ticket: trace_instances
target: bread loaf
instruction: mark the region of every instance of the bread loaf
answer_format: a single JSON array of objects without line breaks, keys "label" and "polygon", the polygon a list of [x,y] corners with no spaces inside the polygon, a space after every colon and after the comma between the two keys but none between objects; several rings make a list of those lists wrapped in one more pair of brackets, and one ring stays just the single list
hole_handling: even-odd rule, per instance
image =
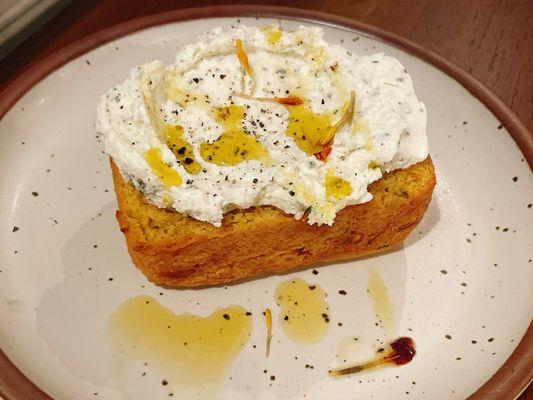
[{"label": "bread loaf", "polygon": [[430,157],[406,169],[396,170],[386,174],[368,187],[374,198],[366,203],[349,206],[339,211],[333,225],[308,225],[305,215],[300,221],[276,208],[265,206],[234,210],[225,214],[221,228],[194,219],[170,209],[159,208],[145,201],[143,195],[129,182],[125,182],[111,159],[111,164],[118,203],[117,218],[133,262],[146,276],[149,280],[157,284],[176,287],[191,287],[215,285],[271,274],[280,274],[315,264],[357,257],[385,250],[402,242],[420,221],[429,205],[436,180],[432,161]]}]

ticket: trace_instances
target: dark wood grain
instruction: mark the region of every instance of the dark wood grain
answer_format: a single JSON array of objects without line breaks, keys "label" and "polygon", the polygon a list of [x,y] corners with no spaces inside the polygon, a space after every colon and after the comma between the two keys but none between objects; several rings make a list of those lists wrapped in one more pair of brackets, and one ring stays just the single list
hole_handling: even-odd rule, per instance
[{"label": "dark wood grain", "polygon": [[[422,0],[361,0],[357,1],[339,0],[328,2],[323,0],[225,1],[185,0],[178,1],[164,0],[155,1],[121,0],[76,0],[40,29],[4,59],[0,61],[0,91],[15,78],[48,55],[94,32],[137,17],[183,8],[215,4],[264,4],[281,5],[311,9],[344,16],[362,21],[401,35],[436,52],[452,61],[470,73],[490,88],[504,101],[508,104],[529,129],[533,129],[533,2],[529,0],[438,1]],[[533,400],[533,392],[530,387],[519,400]]]},{"label": "dark wood grain", "polygon": [[[410,39],[446,57],[454,62],[491,88],[502,100],[508,104],[529,129],[533,130],[533,19],[533,2],[528,0],[439,1],[423,0],[337,0],[329,2],[322,0],[287,0],[257,1],[231,1],[235,3],[285,5],[322,11],[357,19],[393,32]],[[169,0],[149,1],[121,0],[75,1],[0,62],[0,91],[12,79],[47,55],[91,33],[127,20],[141,16],[182,8],[213,4],[230,3],[226,1],[188,0],[175,1]]]},{"label": "dark wood grain", "polygon": [[517,400],[533,400],[533,390],[529,386],[524,392]]}]

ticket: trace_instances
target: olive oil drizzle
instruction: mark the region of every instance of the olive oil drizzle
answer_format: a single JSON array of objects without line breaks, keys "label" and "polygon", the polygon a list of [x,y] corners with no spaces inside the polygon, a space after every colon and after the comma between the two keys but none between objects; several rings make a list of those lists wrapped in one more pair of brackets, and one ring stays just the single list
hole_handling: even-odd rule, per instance
[{"label": "olive oil drizzle", "polygon": [[387,288],[382,278],[374,268],[371,268],[369,272],[369,277],[367,287],[367,292],[372,302],[376,316],[380,321],[383,328],[386,334],[390,335],[394,320],[394,309],[388,295]]},{"label": "olive oil drizzle", "polygon": [[267,40],[267,41],[270,45],[274,45],[278,43],[282,36],[282,32],[281,29],[274,25],[268,25],[262,28],[261,27],[261,31],[265,36]]},{"label": "olive oil drizzle", "polygon": [[183,138],[183,127],[176,125],[169,125],[165,127],[165,135],[166,144],[175,156],[179,164],[190,174],[198,174],[201,170],[201,166],[195,159],[192,146]]},{"label": "olive oil drizzle", "polygon": [[327,198],[333,198],[337,200],[340,200],[348,196],[352,193],[352,188],[349,182],[341,178],[333,176],[334,175],[327,174],[325,178],[325,182],[324,184]]},{"label": "olive oil drizzle", "polygon": [[327,112],[320,114],[313,112],[308,104],[299,104],[301,105],[290,106],[286,107],[289,114],[289,122],[285,134],[293,139],[301,150],[308,155],[312,155],[320,151],[323,147],[316,143],[327,133],[331,124],[332,112]]},{"label": "olive oil drizzle", "polygon": [[232,362],[247,342],[252,329],[251,313],[239,306],[232,306],[218,309],[208,316],[202,317],[187,313],[177,315],[150,296],[137,296],[126,301],[116,309],[110,317],[108,325],[110,340],[120,365],[136,361],[145,362],[166,380],[171,387],[196,387],[208,384],[218,384],[224,379]]},{"label": "olive oil drizzle", "polygon": [[169,187],[178,186],[183,182],[178,172],[176,171],[163,161],[161,149],[157,148],[151,148],[144,153],[145,162],[146,161],[150,167],[153,174],[160,179],[164,186]]},{"label": "olive oil drizzle", "polygon": [[265,147],[252,135],[246,133],[243,128],[242,121],[244,114],[244,107],[236,105],[231,105],[226,107],[216,108],[214,112],[214,119],[224,128],[224,132],[217,140],[212,143],[202,143],[200,147],[200,154],[205,161],[213,163],[217,165],[235,165],[246,160],[255,159],[266,159],[268,153]]},{"label": "olive oil drizzle", "polygon": [[352,133],[357,135],[361,135],[363,139],[364,144],[363,145],[365,149],[370,152],[374,149],[373,138],[367,121],[360,118],[356,122],[352,127]]},{"label": "olive oil drizzle", "polygon": [[325,336],[330,324],[330,316],[329,307],[325,299],[326,295],[324,291],[319,285],[307,283],[301,279],[297,278],[278,284],[275,295],[276,302],[280,308],[279,318],[279,322],[283,330],[287,337],[296,342],[304,344],[312,344],[317,342]]}]

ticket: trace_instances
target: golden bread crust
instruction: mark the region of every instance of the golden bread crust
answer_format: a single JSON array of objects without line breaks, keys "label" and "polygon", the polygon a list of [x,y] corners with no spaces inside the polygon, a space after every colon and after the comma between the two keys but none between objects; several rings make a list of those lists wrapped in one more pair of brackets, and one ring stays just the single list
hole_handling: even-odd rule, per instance
[{"label": "golden bread crust", "polygon": [[333,226],[319,226],[307,224],[306,219],[298,220],[273,207],[255,207],[244,210],[235,210],[225,214],[222,226],[218,227],[191,218],[172,210],[161,209],[146,202],[142,194],[129,182],[125,182],[111,159],[111,165],[118,204],[117,219],[126,239],[128,250],[135,265],[154,283],[170,286],[187,287],[214,285],[275,273],[283,273],[313,264],[357,257],[384,250],[403,241],[422,218],[430,202],[436,180],[432,160],[429,158],[406,169],[393,171],[368,187],[374,198],[368,203],[349,206],[338,212]]}]

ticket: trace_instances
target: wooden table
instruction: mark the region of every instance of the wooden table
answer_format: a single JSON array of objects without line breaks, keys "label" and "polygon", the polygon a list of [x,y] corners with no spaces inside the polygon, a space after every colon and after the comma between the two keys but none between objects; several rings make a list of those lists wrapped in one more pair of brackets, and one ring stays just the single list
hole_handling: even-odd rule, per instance
[{"label": "wooden table", "polygon": [[[532,0],[477,0],[473,1],[453,0],[432,1],[428,0],[300,0],[240,1],[236,0],[231,3],[248,3],[286,5],[317,10],[349,17],[383,28],[410,39],[450,59],[484,83],[505,101],[529,129],[533,130],[533,9]],[[213,4],[229,3],[228,1],[186,0],[177,1],[165,0],[152,1],[120,0],[76,0],[0,62],[0,91],[12,79],[47,55],[91,33],[136,17],[181,8]]]},{"label": "wooden table", "polygon": [[[440,54],[469,72],[491,89],[513,110],[529,129],[533,130],[533,4],[530,0],[476,0],[472,1],[454,0],[433,1],[429,0],[333,0],[329,2],[324,0],[219,1],[195,0],[172,1],[168,0],[146,1],[132,0],[76,0],[0,62],[0,91],[16,77],[49,54],[91,33],[133,18],[175,9],[223,3],[270,4],[312,9],[353,18],[399,34]],[[530,388],[519,400],[533,400],[533,392]]]}]

